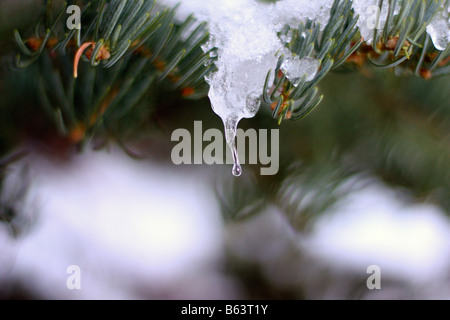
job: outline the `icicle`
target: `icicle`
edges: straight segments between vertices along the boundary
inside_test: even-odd
[[[243,118],[251,118],[258,112],[260,104],[260,96],[255,92],[247,94],[244,107],[239,103],[241,99],[239,94],[247,91],[228,91],[227,88],[228,83],[219,80],[218,77],[220,76],[219,72],[214,75],[214,80],[207,79],[211,86],[210,88],[209,95],[214,112],[222,118],[224,124],[225,134],[225,139],[229,148],[230,148],[234,163],[232,171],[234,176],[240,176],[242,173],[242,169],[239,161],[239,157],[236,146],[236,132],[239,121]],[[231,104],[232,100],[236,104]]]
[[[207,21],[211,39],[202,46],[203,51],[209,53],[211,59],[205,63],[209,65],[213,62],[217,68],[216,72],[207,76],[206,80],[210,86],[209,95],[213,111],[221,117],[224,123],[227,143],[232,151],[234,163],[233,174],[238,177],[242,172],[236,147],[235,139],[238,122],[242,119],[254,117],[259,110],[260,100],[268,70],[275,70],[278,61],[277,52],[282,51],[286,42],[290,42],[292,38],[292,31],[288,32],[281,41],[276,33],[284,28],[287,20],[291,28],[297,28],[300,23],[309,19],[316,20],[323,28],[329,18],[333,0],[282,0],[272,4],[264,4],[254,0],[184,0],[178,10],[187,17],[189,13],[195,11],[197,17],[202,21]],[[316,62],[309,58],[304,58],[298,62],[293,60],[293,68],[287,67],[290,79],[299,78],[306,74],[308,79],[313,79],[317,71]],[[163,0],[167,3],[175,3],[179,0]],[[269,79],[269,83],[274,80]],[[275,77],[274,73],[270,76]]]
[[[353,8],[355,12],[359,17],[357,24],[359,28],[362,37],[363,37],[367,44],[372,44],[373,39],[374,35],[375,29],[380,33],[383,29],[386,23],[389,9],[389,1],[385,1],[384,0],[380,11],[379,4],[379,0],[353,0]],[[399,11],[399,6],[397,5],[393,14],[397,14]]]
[[[212,55],[217,55],[216,65],[218,70],[214,73],[209,75],[206,79],[210,86],[209,95],[213,111],[222,118],[225,129],[226,141],[232,153],[234,164],[232,173],[236,176],[242,175],[242,169],[240,165],[235,139],[238,124],[241,119],[254,117],[260,108],[260,97],[263,91],[264,84],[268,69],[276,67],[277,60],[276,53],[282,46],[273,27],[267,23],[268,18],[265,12],[260,11],[260,5],[253,1],[247,0],[227,0],[208,7],[209,12],[215,19],[210,21],[210,31],[212,36],[203,49],[208,52],[211,48],[218,48]]]
[[[450,42],[450,18],[449,12],[450,8],[447,8],[447,10],[440,12],[435,16],[427,27],[427,33],[429,34],[436,49],[442,51],[446,49]]]
[[[233,162],[232,174],[237,177],[241,175],[242,171],[236,146],[236,133],[238,120],[238,116],[235,114],[231,114],[228,118],[224,119],[225,136],[227,144],[231,151]]]

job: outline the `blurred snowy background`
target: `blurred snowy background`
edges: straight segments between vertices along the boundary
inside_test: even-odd
[[[351,298],[449,298],[450,242],[450,223],[442,210],[432,205],[408,203],[404,193],[391,188],[374,178],[366,180],[362,188],[347,195],[315,222],[306,236],[294,231],[278,208],[271,204],[256,215],[244,221],[224,224],[218,203],[211,189],[212,168],[190,169],[132,160],[117,149],[110,152],[87,152],[64,164],[58,164],[37,156],[27,160],[27,174],[32,182],[26,197],[20,205],[22,212],[27,212],[28,230],[14,240],[3,224],[0,230],[0,291],[3,298],[125,299],[146,298],[179,299],[304,298],[328,299]],[[366,288],[367,268],[370,264],[380,266],[382,273],[382,289],[371,291]],[[66,268],[75,264],[81,268],[81,290],[68,290]],[[10,169],[3,196],[7,196],[9,186],[15,186],[14,180],[23,178],[22,163]]]

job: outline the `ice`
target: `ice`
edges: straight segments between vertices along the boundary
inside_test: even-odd
[[[330,10],[333,5],[334,0],[281,0],[270,3],[253,0],[183,0],[177,11],[176,16],[181,21],[193,13],[198,20],[207,22],[210,35],[209,41],[201,47],[212,58],[206,64],[214,63],[218,70],[206,78],[210,86],[209,97],[214,112],[222,118],[224,124],[226,140],[232,150],[235,163],[232,174],[238,175],[242,172],[235,146],[236,129],[241,119],[254,117],[258,111],[266,75],[269,69],[275,70],[278,55],[284,54],[286,58],[281,67],[286,76],[294,86],[298,85],[303,77],[308,81],[313,80],[319,70],[320,62],[312,57],[297,57],[285,49],[285,44],[292,40],[292,32],[285,33],[287,29],[297,29],[300,24],[312,20],[319,24],[322,31],[330,17]],[[384,0],[380,11],[379,0],[353,0],[352,6],[359,18],[357,25],[360,29],[361,35],[369,45],[373,40],[374,30],[382,30],[386,23],[390,1]],[[435,17],[427,29],[437,49],[443,50],[447,47],[450,40],[448,10]],[[172,7],[181,0],[159,0],[160,4]],[[398,11],[399,6],[398,1],[394,14]]]
[[[208,52],[214,48],[215,44],[215,42],[213,38],[212,38],[208,40],[205,44],[201,45],[202,50],[206,53],[207,52]]]
[[[291,28],[286,34],[282,34],[280,37],[280,40],[285,43],[287,43],[291,42],[292,39],[292,35],[293,33]]]
[[[450,17],[449,13],[450,7],[436,14],[436,16],[432,19],[431,23],[427,27],[427,32],[430,36],[435,47],[437,49],[441,51],[445,50],[448,46],[450,42]]]
[[[359,15],[359,19],[357,23],[361,33],[361,35],[368,44],[372,44],[375,28],[379,31],[383,29],[386,23],[389,7],[388,1],[384,1],[380,11],[378,4],[379,4],[379,0],[353,0],[353,8],[355,13]],[[394,12],[395,13],[398,9],[398,4]],[[379,18],[378,25],[377,22],[377,17]]]
[[[237,126],[241,119],[254,117],[259,110],[261,93],[262,94],[266,75],[270,68],[274,69],[277,61],[276,54],[283,46],[277,36],[276,30],[269,20],[269,12],[272,5],[264,5],[251,0],[194,1],[189,0],[182,3],[180,9],[183,13],[183,6],[186,2],[200,20],[207,21],[210,34],[210,39],[202,48],[205,52],[209,52],[210,57],[218,58],[215,62],[218,71],[208,76],[207,81],[210,86],[209,96],[213,111],[222,118],[224,124],[226,140],[232,151],[235,162],[233,169],[233,175],[240,175],[242,171],[239,164],[239,160],[235,147],[235,138]]]
[[[282,0],[271,4],[259,2],[254,0],[186,0],[181,2],[177,15],[180,20],[192,13],[201,21],[207,21],[211,39],[201,48],[213,58],[217,58],[214,62],[218,71],[209,75],[206,79],[210,86],[209,97],[214,112],[222,118],[224,124],[226,140],[231,149],[235,163],[233,170],[233,175],[240,175],[242,171],[240,167],[238,155],[235,149],[235,139],[237,126],[241,119],[254,117],[259,109],[261,95],[263,91],[266,76],[269,69],[274,70],[278,59],[277,54],[284,50],[283,45],[291,40],[292,32],[285,35],[279,39],[277,35],[287,24],[292,28],[296,28],[308,19],[314,20],[320,23],[322,30],[328,21],[333,0]],[[319,62],[312,58],[300,58],[291,57],[284,62],[284,71],[295,86],[301,79],[305,74],[308,81],[312,80],[316,74],[319,67]],[[159,3],[171,6],[175,5],[179,0],[163,0]]]
[[[309,57],[305,57],[301,59],[297,56],[292,56],[285,58],[281,66],[281,69],[286,76],[296,88],[300,82],[302,78],[306,76],[306,81],[310,81],[314,79],[320,66],[320,61],[316,59]]]
[[[227,64],[226,61],[219,68],[217,72],[211,75],[207,80],[210,85],[209,96],[213,111],[222,118],[225,128],[225,134],[227,143],[231,148],[235,164],[233,168],[233,174],[237,176],[241,174],[242,170],[240,169],[239,160],[235,146],[235,138],[237,126],[239,122],[242,118],[250,118],[255,116],[259,109],[260,103],[260,97],[263,90],[265,77],[270,66],[274,67],[277,61],[274,54],[270,53],[257,60],[246,60],[239,62],[234,61],[234,64]]]
[[[379,0],[353,0],[353,8],[356,14],[360,15],[357,25],[360,29],[361,35],[363,37],[367,44],[372,44],[375,28],[379,31],[383,30],[386,24],[389,7],[389,2],[384,0],[380,11],[378,6]],[[427,27],[427,33],[431,36],[433,43],[438,50],[444,50],[450,42],[450,33],[449,6],[435,16],[431,22]],[[394,15],[398,14],[400,6],[398,2],[394,10]],[[379,13],[379,20],[377,25],[377,17]]]
[[[285,45],[293,38],[289,29],[297,29],[300,24],[312,20],[319,24],[322,31],[330,17],[330,10],[333,5],[334,0],[281,0],[270,3],[253,0],[183,0],[176,15],[182,20],[192,13],[201,21],[207,21],[211,39],[202,48],[213,58],[209,63],[215,63],[218,71],[208,76],[207,80],[210,86],[209,96],[213,111],[222,118],[225,128],[227,142],[233,150],[236,165],[233,171],[236,175],[240,174],[238,156],[234,149],[235,131],[241,119],[253,117],[258,111],[265,78],[269,69],[275,70],[278,55],[284,54],[286,58],[281,68],[293,85],[297,86],[303,77],[310,82],[317,74],[321,63],[312,57],[297,57],[285,49]],[[390,1],[384,0],[380,9],[378,0],[353,0],[352,6],[359,18],[357,25],[360,29],[361,35],[368,45],[372,43],[375,30],[381,31],[385,27]],[[442,50],[449,46],[450,38],[449,8],[445,7],[432,21],[427,30],[436,48]],[[158,0],[164,5],[173,6],[181,0]],[[395,1],[396,6],[393,14],[398,14],[401,1]]]

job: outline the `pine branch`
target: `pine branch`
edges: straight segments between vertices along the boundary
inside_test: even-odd
[[[115,128],[124,127],[120,123],[130,118],[145,121],[146,117],[136,116],[149,113],[144,106],[136,107],[151,88],[161,83],[173,90],[178,90],[185,98],[196,99],[206,96],[208,88],[203,77],[215,67],[211,65],[205,67],[208,57],[200,47],[208,37],[205,23],[199,23],[191,16],[179,25],[173,21],[176,8],[159,12],[154,11],[154,1],[132,0],[113,0],[107,1],[82,2],[82,22],[83,28],[63,34],[65,23],[61,18],[61,13],[66,12],[65,4],[55,20],[48,22],[50,26],[44,34],[23,40],[18,31],[15,32],[17,43],[22,55],[17,60],[17,67],[27,67],[36,62],[38,68],[31,68],[28,72],[35,73],[41,80],[37,85],[41,103],[51,119],[53,119],[61,134],[68,137],[74,143],[78,143],[97,134],[109,132],[111,137],[120,137]],[[50,1],[38,21],[45,20],[52,8]],[[130,123],[130,127],[140,127],[135,123]],[[40,29],[38,24],[34,29]]]
[[[209,88],[204,76],[214,71],[218,48],[211,48],[207,42],[209,37],[207,24],[198,22],[191,16],[179,23],[174,17],[176,8],[159,11],[153,1],[129,0],[70,1],[63,5],[47,0],[32,31],[14,33],[19,53],[15,66],[26,69],[17,75],[27,79],[26,91],[35,92],[43,112],[61,136],[66,137],[72,145],[87,143],[93,138],[104,140],[113,139],[126,149],[123,141],[143,130],[154,108],[152,101],[157,93],[167,95],[174,92],[187,99],[206,98]],[[370,43],[361,37],[357,24],[359,18],[352,8],[352,0],[335,0],[327,24],[323,26],[314,21],[307,21],[294,28],[286,25],[278,36],[285,44],[286,51],[278,53],[278,62],[275,68],[268,71],[262,97],[262,107],[272,110],[272,115],[279,123],[286,119],[295,120],[304,118],[322,101],[319,86],[333,72],[360,70],[369,66],[378,69],[391,69],[399,76],[417,76],[428,80],[450,74],[449,58],[450,48],[437,50],[425,28],[449,1],[391,0],[379,1],[379,7],[388,2],[389,10],[386,25],[380,30],[375,29]],[[373,123],[367,119],[355,117],[354,121],[363,121],[375,134],[362,142],[358,153],[370,169],[400,185],[404,180],[413,188],[427,194],[433,193],[436,185],[445,187],[437,197],[437,202],[448,208],[447,163],[448,154],[441,151],[442,147],[433,145],[429,154],[411,165],[411,158],[401,156],[411,150],[391,152],[399,141],[421,147],[432,144],[433,139],[418,141],[417,137],[428,132],[421,131],[411,138],[406,130],[393,130],[386,133],[384,123]],[[268,197],[293,215],[288,217],[294,225],[304,226],[304,216],[325,210],[332,202],[327,194],[336,199],[341,196],[336,185],[348,176],[347,172],[313,168],[293,173],[295,178],[288,179],[270,196],[251,182],[235,184],[220,195],[221,203],[228,216],[242,218],[257,212],[264,202],[262,195]],[[311,79],[289,80],[282,67],[287,58],[287,53],[299,59],[317,59],[320,65],[317,74]],[[296,183],[300,178],[310,182],[310,189],[318,189],[317,201],[306,206],[300,205],[301,199],[294,199],[290,193],[298,187]],[[81,29],[67,30],[64,15],[68,6],[76,4],[82,8]],[[413,171],[424,163],[432,167],[439,154],[442,160],[429,177]],[[0,207],[0,219],[10,221],[10,212]],[[335,138],[332,143],[348,143],[348,136]],[[393,170],[384,161],[388,156],[395,158]],[[370,146],[381,139],[386,147],[375,149]],[[337,172],[336,181],[327,181],[331,173]],[[250,198],[257,198],[255,206],[247,207]],[[347,135],[358,136],[358,132],[354,127]],[[306,146],[309,137],[296,141]],[[74,78],[74,68],[78,77]],[[355,112],[347,109],[348,114]]]
[[[99,121],[104,119],[104,112],[114,113],[115,106],[122,105],[122,110],[113,116],[117,120],[133,107],[149,88],[165,79],[169,80],[171,89],[181,89],[182,95],[189,98],[203,98],[209,89],[203,77],[214,70],[214,65],[201,48],[208,36],[205,23],[201,24],[189,35],[184,34],[196,22],[192,16],[180,24],[174,23],[175,8],[161,12],[154,11],[154,1],[133,0],[89,1],[71,1],[58,10],[56,17],[52,20],[53,4],[48,1],[34,29],[35,36],[24,41],[18,31],[15,32],[16,41],[23,57],[17,59],[17,66],[25,67],[35,62],[43,55],[48,54],[39,72],[42,76],[50,71],[58,73],[67,66],[55,64],[55,54],[60,57],[75,54],[73,66],[75,76],[78,76],[78,60],[89,61],[92,67],[111,68],[120,62],[122,66],[109,71],[101,71],[117,81],[96,82],[96,96],[83,104],[90,104],[89,124],[74,116],[74,93],[93,91],[88,88],[79,89],[79,83],[93,84],[92,82],[81,80],[73,83],[65,74],[46,80],[55,85],[58,103],[56,110],[56,119],[60,119],[58,125],[78,142]],[[297,120],[303,118],[322,101],[323,95],[318,96],[318,84],[332,70],[348,69],[352,65],[361,67],[367,62],[378,68],[394,68],[397,74],[413,74],[428,79],[449,74],[449,49],[441,51],[434,48],[426,31],[426,27],[443,6],[443,0],[423,1],[389,1],[389,11],[386,24],[380,34],[375,27],[371,46],[360,37],[356,24],[359,18],[354,12],[351,0],[335,0],[328,21],[322,31],[317,23],[309,21],[294,29],[287,26],[279,34],[280,38],[290,37],[285,46],[294,56],[300,58],[310,57],[320,61],[319,71],[312,80],[305,78],[294,84],[288,80],[281,67],[286,58],[281,54],[276,69],[268,73],[262,95],[263,105],[271,108],[273,117],[278,119],[278,123],[285,119]],[[61,18],[67,5],[78,4],[82,7],[82,29],[64,33],[64,22]],[[98,72],[89,76],[94,79],[105,77]],[[63,89],[67,83],[71,83],[71,89],[66,93]],[[43,98],[51,103],[55,97]],[[111,104],[105,107],[106,98]],[[384,1],[379,1],[380,10]],[[80,100],[89,100],[81,96]]]
[[[350,68],[349,64],[361,67],[368,62],[377,69],[394,68],[397,75],[405,75],[414,74],[428,80],[432,78],[444,76],[450,74],[449,62],[450,48],[439,52],[431,43],[430,37],[426,32],[426,27],[432,19],[444,6],[444,1],[448,7],[448,0],[420,1],[404,1],[390,0],[387,22],[380,34],[375,27],[372,41],[373,45],[368,45],[359,34],[356,24],[358,18],[351,7],[353,1],[347,0],[335,0],[331,11],[330,18],[322,33],[319,32],[319,26],[309,20],[306,24],[302,24],[296,29],[290,29],[288,25],[279,36],[291,38],[286,46],[292,54],[301,58],[310,57],[317,59],[321,62],[319,71],[312,81],[304,79],[294,86],[284,75],[280,68],[284,58],[282,55],[275,71],[276,76],[273,83],[269,83],[270,71],[267,77],[263,95],[263,102],[271,107],[273,117],[278,119],[278,123],[285,119],[297,120],[306,116],[322,100],[323,96],[316,97],[318,90],[317,86],[327,73],[333,70]],[[394,14],[396,6],[400,6],[398,13]],[[381,12],[383,1],[379,1],[379,7]]]

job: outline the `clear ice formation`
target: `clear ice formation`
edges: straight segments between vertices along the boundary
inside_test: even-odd
[[[328,21],[330,16],[330,10],[333,4],[334,0],[281,0],[283,1],[278,1],[268,10],[270,18],[276,30],[280,30],[286,24],[295,29],[298,28],[299,24],[306,21],[308,19],[313,20],[320,24],[322,31]]]
[[[440,12],[435,16],[427,27],[427,33],[429,34],[436,49],[442,51],[446,49],[450,42],[450,6]]]
[[[203,47],[204,52],[210,52],[210,57],[217,57],[216,64],[218,71],[206,79],[210,86],[209,96],[212,108],[223,120],[226,140],[232,151],[234,161],[233,174],[239,176],[242,172],[235,146],[235,140],[237,125],[241,119],[254,117],[258,111],[266,74],[269,69],[275,70],[278,55],[283,53],[287,57],[282,66],[282,70],[293,84],[297,86],[303,75],[309,82],[316,75],[320,62],[311,58],[299,58],[285,53],[284,44],[290,41],[292,34],[278,38],[277,33],[287,24],[294,29],[309,19],[319,23],[322,31],[328,21],[334,0],[281,0],[271,4],[259,2],[255,0],[182,0],[176,16],[181,20],[194,13],[198,21],[207,21],[210,33],[210,39]],[[388,1],[384,1],[381,10],[377,10],[379,0],[353,0],[353,8],[360,17],[357,24],[365,41],[370,44],[373,38],[374,29],[382,30],[386,23],[388,11]],[[449,31],[449,8],[444,8],[443,12],[435,17],[427,29],[437,49],[444,50],[448,45],[450,36]],[[160,3],[170,6],[176,5],[181,0],[159,0]],[[399,5],[395,6],[397,13]],[[217,48],[211,53],[211,48]]]
[[[317,18],[325,25],[329,17],[329,11],[333,2],[329,0],[310,1],[304,0],[283,0],[271,5],[258,3],[252,0],[223,0],[208,2],[207,8],[212,42],[204,50],[212,45],[218,48],[217,72],[209,76],[207,80],[210,86],[209,96],[213,111],[221,117],[224,124],[226,141],[232,151],[234,162],[233,173],[236,177],[242,173],[235,145],[235,140],[237,125],[242,118],[251,118],[255,116],[259,109],[261,95],[268,69],[275,69],[277,61],[277,52],[283,51],[283,44],[277,36],[277,32],[281,30],[287,20],[296,28],[303,21],[310,17]],[[288,78],[292,80],[294,85],[298,85],[301,79],[306,73],[308,82],[313,79],[319,67],[319,61],[309,58],[300,59],[292,57],[285,61],[285,69]],[[284,42],[290,41],[288,34]]]
[[[320,61],[316,59],[309,57],[305,57],[301,59],[297,56],[289,56],[282,62],[281,69],[286,76],[296,88],[304,76],[306,77],[305,81],[310,81],[314,79],[320,66]]]

